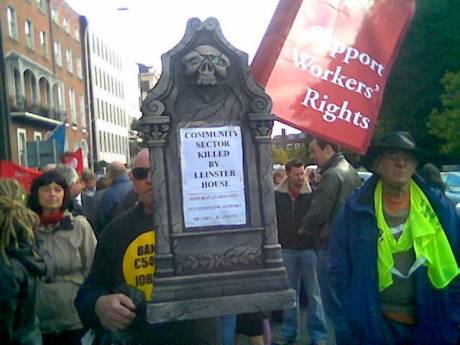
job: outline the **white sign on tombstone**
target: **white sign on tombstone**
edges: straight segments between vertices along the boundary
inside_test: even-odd
[[[183,204],[185,227],[221,226],[228,225],[240,225],[246,223],[246,211],[241,129],[237,126],[227,126],[223,127],[199,128],[180,128],[180,146]]]

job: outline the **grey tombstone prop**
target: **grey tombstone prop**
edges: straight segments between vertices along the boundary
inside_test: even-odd
[[[162,73],[160,79],[142,104],[142,116],[139,125],[144,144],[149,148],[151,162],[154,203],[153,225],[156,232],[154,290],[152,302],[147,305],[147,320],[151,323],[216,316],[224,314],[273,310],[295,305],[294,291],[289,289],[277,237],[276,216],[272,178],[271,133],[275,116],[271,114],[271,100],[261,87],[255,83],[248,71],[247,55],[233,47],[224,37],[216,18],[209,18],[202,22],[195,17],[188,21],[185,34],[180,43],[162,56]]]

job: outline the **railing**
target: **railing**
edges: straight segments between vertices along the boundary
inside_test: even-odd
[[[8,101],[10,106],[11,112],[28,112],[36,115],[55,120],[59,121],[63,121],[66,116],[66,112],[62,110],[48,107],[28,101],[25,97],[19,97],[9,96]]]

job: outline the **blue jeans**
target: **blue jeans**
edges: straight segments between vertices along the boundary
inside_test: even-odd
[[[235,333],[236,319],[236,315],[234,315],[228,314],[230,315],[224,315],[219,317],[220,325],[221,333],[220,331],[221,337],[221,344],[224,345],[234,345],[235,343]]]
[[[343,309],[330,281],[330,273],[329,254],[328,250],[317,250],[318,258],[318,275],[322,298],[327,316],[332,322],[334,326],[336,345],[347,345],[351,343],[349,331]]]
[[[298,333],[299,305],[299,301],[300,279],[302,279],[306,292],[308,305],[307,314],[307,328],[310,338],[315,342],[327,339],[327,331],[325,313],[323,308],[320,290],[317,275],[317,256],[315,251],[311,249],[303,250],[296,250],[282,249],[282,254],[287,273],[289,287],[295,289],[297,297],[297,304],[295,308],[286,309],[283,314],[283,323],[281,331],[281,336],[287,341],[296,340]]]

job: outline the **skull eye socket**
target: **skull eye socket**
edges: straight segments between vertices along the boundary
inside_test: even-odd
[[[227,62],[225,60],[218,56],[212,56],[210,59],[211,62],[215,65],[226,67],[227,67]]]
[[[210,60],[213,64],[217,64],[221,63],[221,59],[219,57],[215,56],[214,56],[210,58]]]
[[[192,58],[187,61],[187,64],[192,65],[197,65],[201,63],[202,59],[201,57],[197,56]]]

